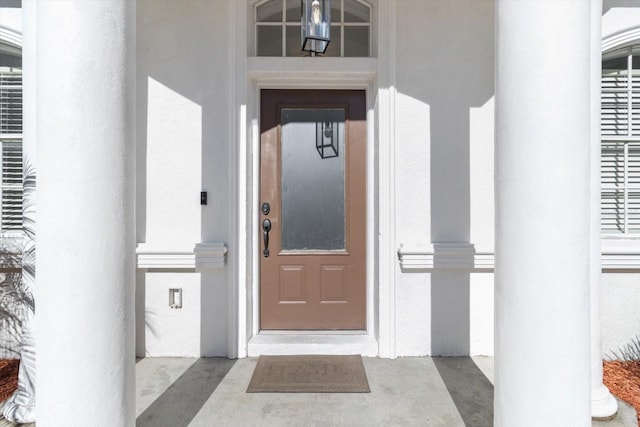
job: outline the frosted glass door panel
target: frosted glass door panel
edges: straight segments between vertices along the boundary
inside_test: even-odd
[[[344,137],[345,109],[281,109],[281,133],[282,247],[282,251],[317,250],[345,250],[345,156]]]

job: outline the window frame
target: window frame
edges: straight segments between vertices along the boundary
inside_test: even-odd
[[[605,57],[614,53],[626,50],[626,87],[620,89],[601,87],[601,129],[600,133],[601,145],[601,233],[604,238],[640,238],[640,226],[636,226],[632,232],[630,211],[638,208],[631,208],[630,193],[640,194],[640,181],[632,184],[629,177],[630,164],[629,145],[640,145],[640,68],[633,69],[633,55],[640,53],[640,43],[635,43],[610,50],[603,55],[602,68],[602,81],[605,81],[604,67]],[[604,121],[605,104],[610,101],[606,94],[623,94],[626,98],[625,118],[626,122],[626,134],[607,132],[603,131],[605,126]],[[603,154],[606,146],[611,144],[622,145],[622,170],[621,183],[611,184],[606,183],[605,169],[608,168]],[[618,232],[611,232],[610,228],[605,228],[606,217],[605,212],[605,193],[622,193],[622,230]],[[636,111],[634,115],[634,94],[636,101]],[[635,222],[640,222],[640,211],[635,215],[639,217]],[[640,165],[640,157],[636,160]]]
[[[340,2],[340,22],[331,22],[332,30],[339,25],[340,31],[340,55],[336,56],[322,55],[326,57],[353,58],[368,58],[375,57],[375,24],[374,20],[375,12],[374,4],[361,0],[331,0]],[[251,3],[251,9],[249,26],[251,34],[248,40],[251,44],[248,48],[249,56],[262,57],[260,58],[301,57],[305,55],[297,56],[287,56],[287,27],[300,27],[300,21],[286,21],[287,4],[287,0],[279,0],[282,2],[281,21],[258,22],[257,18],[258,14],[258,8],[274,0],[262,0]],[[352,28],[359,28],[366,27],[369,29],[368,34],[368,56],[345,56],[345,27]],[[281,56],[274,56],[258,55],[258,26],[271,27],[280,27],[281,52]],[[344,4],[349,1],[356,2],[368,8],[369,12],[369,22],[345,22],[344,17],[345,11]]]

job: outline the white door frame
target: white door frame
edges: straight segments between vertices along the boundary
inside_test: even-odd
[[[246,2],[228,0],[232,24],[229,57],[229,136],[234,145],[230,155],[230,164],[235,166],[231,179],[235,199],[230,208],[236,242],[230,245],[231,288],[229,294],[229,357],[246,357],[249,353],[249,341],[264,336],[259,333],[259,264],[258,249],[260,244],[258,231],[259,215],[259,118],[261,89],[350,89],[365,90],[367,100],[367,329],[350,349],[357,351],[360,347],[363,354],[395,358],[395,276],[396,270],[394,213],[395,117],[394,61],[391,52],[394,41],[387,31],[394,21],[395,5],[390,2],[382,2],[378,11],[378,40],[385,42],[378,47],[378,58],[286,58],[246,57],[247,45],[248,6]],[[339,351],[345,345],[344,336],[326,335],[326,351]]]

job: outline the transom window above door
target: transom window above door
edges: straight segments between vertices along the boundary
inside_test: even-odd
[[[301,0],[266,0],[256,4],[254,11],[256,56],[279,57],[296,57],[309,56],[309,53],[301,50]],[[372,11],[370,6],[359,0],[331,0],[331,41],[324,56],[337,57],[371,57],[371,21]]]

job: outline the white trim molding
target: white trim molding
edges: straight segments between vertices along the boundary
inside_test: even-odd
[[[248,209],[251,202],[251,189],[248,185],[251,179],[248,156],[247,98],[246,60],[247,56],[247,1],[227,0],[230,15],[228,60],[229,102],[228,116],[230,145],[229,156],[229,163],[234,171],[231,175],[232,201],[229,206],[229,213],[231,220],[231,229],[235,242],[231,245],[232,257],[230,268],[231,287],[228,296],[229,309],[228,326],[228,357],[232,359],[246,357],[248,323],[249,319],[247,299],[248,284],[251,279],[250,271],[252,259],[249,251],[251,235],[250,218]]]
[[[7,27],[0,26],[0,41],[1,41],[8,45],[21,50],[22,48],[22,34],[19,32]]]
[[[136,249],[137,261],[137,267],[141,269],[195,269],[195,255],[192,249],[162,248],[140,243]]]
[[[435,243],[427,245],[407,245],[401,244],[398,250],[398,257],[400,264],[401,270],[423,270],[446,269],[483,270],[493,270],[494,264],[494,257],[493,253],[485,252],[477,252],[473,244],[469,243]]]
[[[309,89],[309,84],[328,79],[339,82],[350,84],[355,81],[359,83],[365,80],[372,80],[376,77],[377,65],[377,58],[343,58],[323,57],[311,58],[259,57],[248,57],[247,62],[247,74],[250,79],[258,80],[262,83],[270,81],[284,82],[297,82],[300,87]]]
[[[227,246],[221,242],[197,243],[194,248],[166,248],[140,243],[136,249],[137,261],[137,267],[141,269],[192,269],[199,271],[203,270],[223,268],[226,263]]]
[[[212,242],[210,243],[197,243],[194,248],[195,264],[195,269],[198,271],[212,269],[219,269],[224,267],[226,263],[227,246],[221,242]]]
[[[605,37],[602,42],[602,46],[601,51],[606,52],[615,48],[621,48],[634,43],[640,40],[640,26],[632,28],[623,30],[615,34]]]
[[[247,96],[248,105],[246,110],[247,140],[246,144],[239,144],[243,151],[239,151],[240,163],[240,177],[249,183],[246,197],[250,204],[243,204],[245,226],[240,224],[239,230],[256,230],[259,219],[259,183],[260,135],[259,127],[260,93],[261,89],[325,89],[329,90],[344,89],[366,90],[367,96],[367,121],[368,130],[372,129],[375,120],[373,99],[375,99],[377,90],[375,83],[378,63],[376,58],[288,58],[248,57],[246,62]],[[248,290],[251,294],[239,299],[239,312],[246,310],[246,324],[250,329],[244,334],[244,328],[240,325],[238,357],[255,354],[256,350],[254,338],[260,334],[259,319],[259,268],[260,258],[256,256],[260,243],[260,234],[253,231],[247,231],[247,235],[244,256],[251,270],[245,273],[250,286]],[[376,200],[373,175],[376,167],[370,162],[374,159],[375,141],[373,132],[367,132],[367,150],[369,154],[367,168],[367,198],[368,202],[367,225],[368,240],[367,245],[367,326],[366,335],[375,341],[376,331],[374,295],[374,276],[371,272],[375,264],[373,260],[375,252],[373,234],[373,200]],[[292,341],[299,339],[301,345],[307,338],[299,337],[297,333],[290,335]],[[338,339],[343,347],[343,353],[350,348],[346,343]],[[269,345],[268,349],[277,348]],[[311,348],[302,346],[297,348]]]
[[[494,253],[489,251],[481,252],[477,251],[472,243],[434,243],[432,244],[400,245],[397,252],[400,266],[404,272],[444,269],[471,270],[481,272],[492,272],[494,268]],[[621,270],[640,270],[640,248],[616,249],[604,248],[602,254],[602,270],[606,272]]]
[[[377,238],[378,252],[377,256],[378,298],[378,323],[379,358],[397,358],[396,325],[396,278],[393,252],[396,247],[395,205],[396,133],[396,2],[385,1],[379,3],[378,14],[378,43],[377,118],[377,147],[378,169],[377,184],[378,196],[377,201],[378,223]]]

